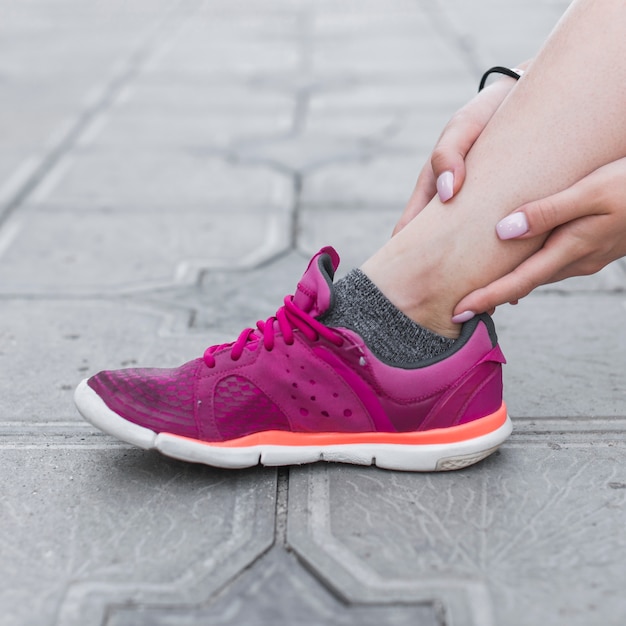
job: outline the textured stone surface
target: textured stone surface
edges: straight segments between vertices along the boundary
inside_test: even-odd
[[[212,206],[223,211],[254,206],[283,208],[290,205],[292,186],[285,177],[264,166],[235,167],[200,147],[195,149],[159,150],[134,150],[122,159],[118,152],[81,152],[63,161],[52,173],[46,186],[42,187],[35,197],[35,202],[92,209],[137,207],[146,208],[173,208],[192,205],[205,207]]]
[[[193,80],[175,73],[171,75],[140,75],[137,80],[127,87],[117,100],[117,109],[112,112],[112,119],[126,115],[143,117],[147,114],[161,115],[169,118],[168,123],[175,123],[177,117],[210,118],[214,116],[238,115],[244,127],[252,124],[251,119],[246,119],[249,115],[261,122],[261,116],[292,113],[295,102],[295,97],[291,90],[273,90],[268,87],[265,80],[239,82],[231,79],[206,81]],[[253,129],[259,131],[268,130],[263,122]],[[208,125],[212,123],[208,118],[198,123]]]
[[[620,587],[626,549],[622,530],[626,516],[623,426],[590,444],[587,438],[594,430],[593,423],[586,422],[587,436],[542,432],[540,436],[514,437],[501,451],[470,472],[424,475],[394,473],[351,467],[308,468],[292,472],[290,486],[289,544],[319,575],[353,602],[397,602],[436,598],[444,605],[445,623],[482,626],[503,625],[622,623],[626,616],[626,604]]]
[[[0,541],[0,569],[3,581],[0,599],[5,624],[55,624],[82,626],[104,623],[110,605],[145,603],[174,605],[201,601],[261,555],[273,543],[275,472],[260,470],[232,473],[172,461],[154,454],[123,448],[101,450],[98,446],[75,450],[47,446],[45,440],[33,440],[30,447],[3,446],[0,470],[3,486],[2,537]],[[15,478],[15,469],[20,466],[27,470]]]
[[[624,416],[626,412],[626,386],[623,381],[626,370],[626,336],[623,331],[626,314],[626,298],[623,293],[605,294],[593,292],[591,296],[578,293],[567,296],[536,294],[524,300],[518,307],[502,308],[496,318],[501,345],[510,363],[505,368],[506,397],[512,415],[524,417],[577,416]]]
[[[233,211],[228,219],[218,211],[196,210],[149,212],[116,210],[112,211],[40,211],[20,214],[6,225],[11,237],[6,243],[4,253],[0,252],[0,293],[18,294],[47,293],[85,293],[90,294],[115,291],[141,290],[192,279],[186,268],[190,265],[236,267],[249,264],[251,259],[261,259],[283,251],[290,244],[284,235],[290,221],[289,215],[281,211],[260,208],[255,211]],[[63,241],[63,246],[50,246],[49,241]]]
[[[0,480],[0,622],[16,626],[146,626],[176,624],[462,626],[623,625],[626,609],[620,584],[625,574],[625,362],[626,264],[617,262],[598,275],[544,288],[515,307],[502,308],[496,319],[506,356],[506,393],[516,432],[499,453],[476,467],[455,474],[413,475],[360,467],[315,466],[278,471],[257,469],[232,472],[180,463],[121,444],[80,419],[70,399],[76,383],[96,370],[132,366],[176,366],[274,313],[294,288],[311,254],[330,242],[343,257],[338,275],[359,264],[387,238],[444,123],[474,93],[482,71],[493,64],[515,64],[531,56],[568,4],[567,0],[462,1],[351,0],[177,0],[0,2]]]
[[[166,0],[151,3],[135,2],[131,8],[121,3],[96,4],[87,9],[75,0],[64,0],[50,5],[43,2],[23,3],[3,2],[0,29],[0,88],[2,95],[0,107],[0,132],[3,138],[2,153],[8,153],[17,148],[28,149],[28,158],[51,156],[58,147],[58,137],[80,121],[89,109],[112,92],[121,75],[133,65],[134,56],[151,48],[150,38],[169,6]],[[25,163],[21,154],[15,152],[11,169],[18,172]],[[7,200],[0,184],[0,216]]]
[[[309,205],[365,209],[392,210],[394,217],[398,216],[405,205],[412,191],[420,169],[427,156],[425,148],[419,155],[414,148],[409,154],[399,155],[390,150],[388,154],[380,158],[364,159],[360,162],[342,163],[313,172],[307,179],[303,187],[302,199],[305,207]]]
[[[260,141],[270,137],[279,137],[288,133],[292,126],[292,105],[285,106],[283,112],[276,104],[274,111],[258,111],[255,105],[257,92],[249,93],[250,107],[241,111],[223,110],[212,110],[209,115],[206,106],[194,116],[183,110],[168,114],[160,110],[147,112],[144,106],[139,114],[124,108],[124,114],[107,119],[94,135],[90,142],[91,146],[130,150],[148,146],[161,149],[172,147],[188,146],[189,150],[199,151],[211,148],[232,151],[239,143]],[[220,86],[211,90],[221,94],[223,90]]]
[[[70,302],[63,300],[40,300],[34,304],[31,298],[23,300],[2,300],[2,328],[0,335],[0,421],[41,422],[65,420],[79,421],[79,417],[72,403],[73,390],[80,380],[101,369],[151,365],[155,363],[172,366],[201,354],[212,338],[205,336],[160,336],[168,323],[168,311],[158,310],[146,303],[128,307],[123,301],[90,301]],[[178,314],[188,319],[189,311],[170,309],[169,315]]]
[[[275,550],[267,556],[261,559],[228,587],[210,604],[170,608],[166,611],[153,607],[143,607],[113,610],[106,626],[179,626],[202,624],[221,626],[232,625],[263,626],[267,625],[288,626],[295,624],[306,626],[346,626],[354,624],[365,626],[378,626],[382,624],[393,626],[440,626],[441,611],[437,603],[408,603],[403,606],[384,605],[348,605],[326,588],[292,556],[282,551]]]

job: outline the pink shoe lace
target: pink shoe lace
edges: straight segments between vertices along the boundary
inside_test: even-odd
[[[277,332],[275,322],[277,322],[278,330],[281,332],[286,345],[292,345],[294,341],[294,329],[300,330],[306,338],[315,342],[320,336],[339,347],[344,343],[344,339],[331,329],[307,314],[295,305],[292,300],[293,296],[287,295],[284,300],[284,306],[279,309],[276,314],[265,321],[258,320],[255,328],[247,328],[242,331],[235,342],[212,346],[204,352],[203,359],[207,367],[213,368],[216,363],[214,353],[225,348],[232,347],[230,355],[233,361],[237,361],[241,356],[246,346],[251,342],[259,343],[262,336],[264,348],[269,351],[273,349]]]

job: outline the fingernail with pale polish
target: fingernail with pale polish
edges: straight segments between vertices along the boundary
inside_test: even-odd
[[[512,239],[527,233],[529,229],[527,218],[523,212],[518,211],[502,219],[496,226],[496,230],[498,237],[502,240]]]
[[[461,324],[475,317],[475,313],[469,310],[463,312],[456,315],[451,318],[452,323],[457,324]]]
[[[454,194],[454,179],[453,172],[447,171],[441,174],[437,179],[436,186],[438,195],[441,201],[445,202],[451,198]]]

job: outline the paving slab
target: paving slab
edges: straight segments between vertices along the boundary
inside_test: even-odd
[[[97,445],[71,450],[51,446],[41,439],[26,447],[2,445],[3,531],[0,541],[0,559],[3,582],[0,599],[4,624],[59,624],[65,626],[99,625],[105,623],[111,606],[145,603],[170,606],[201,601],[258,558],[274,542],[274,502],[276,491],[276,471],[259,470],[231,473],[171,460],[126,447],[100,449]]]
[[[116,110],[112,110],[112,115],[118,114],[118,108],[130,115],[144,115],[153,113],[175,118],[191,116],[197,118],[223,115],[227,113],[237,114],[244,118],[244,114],[255,115],[291,112],[295,102],[291,94],[283,93],[262,87],[264,81],[259,78],[242,81],[229,77],[222,80],[194,80],[175,74],[171,76],[163,74],[152,75],[143,73],[131,84],[126,87],[116,101]]]
[[[502,348],[509,361],[504,370],[507,402],[512,415],[525,417],[626,416],[626,388],[624,384],[624,373],[626,369],[626,337],[622,330],[626,314],[626,298],[623,293],[611,294],[593,292],[593,296],[576,293],[570,295],[558,294],[537,294],[523,300],[519,307],[501,308],[495,318]]]
[[[2,299],[3,325],[0,334],[0,422],[42,422],[67,421],[78,422],[80,418],[72,402],[73,389],[83,378],[102,369],[150,365],[156,362],[173,366],[201,355],[205,348],[219,338],[208,334],[197,336],[175,335],[168,331],[169,318],[176,315],[189,320],[190,310],[161,307],[156,309],[148,304],[129,305],[122,299],[60,300],[52,296],[48,299]],[[10,374],[19,371],[19,376]]]
[[[300,564],[293,555],[281,550],[273,550],[270,554],[262,558],[210,603],[165,610],[153,607],[120,608],[112,611],[106,626],[179,626],[202,624],[221,626],[245,624],[249,626],[264,626],[270,624],[281,626],[297,624],[304,626],[345,626],[356,624],[367,626],[437,626],[441,624],[439,606],[435,603],[409,603],[400,607],[351,605],[347,605]]]
[[[117,151],[97,151],[83,150],[59,162],[33,197],[34,204],[57,204],[66,207],[79,207],[89,210],[101,208],[129,207],[154,208],[189,206],[213,206],[220,209],[235,207],[248,209],[251,203],[263,207],[289,207],[291,201],[292,181],[280,173],[262,165],[239,166],[200,147],[194,150],[134,150],[122,158]]]
[[[430,73],[425,73],[421,81],[419,73],[408,79],[406,75],[395,76],[392,81],[386,72],[381,72],[380,80],[356,81],[353,77],[354,86],[350,89],[323,94],[313,100],[311,107],[312,111],[321,110],[326,111],[336,109],[345,113],[354,110],[376,111],[395,110],[407,111],[414,107],[430,110],[445,106],[454,112],[468,100],[467,93],[474,94],[477,88],[478,80],[471,78],[461,68],[435,86],[430,86],[427,81]],[[348,80],[352,77],[348,74]]]
[[[3,181],[0,185],[0,198],[8,194],[8,189],[21,164],[23,164],[30,157],[30,152],[28,148],[23,146],[19,147],[14,145],[10,149],[0,150],[0,181]]]
[[[465,54],[483,67],[494,65],[514,66],[522,61],[532,58],[570,3],[566,0],[534,0],[530,2],[520,0],[504,3],[493,1],[469,4],[459,0],[445,0],[447,1],[425,4],[435,23],[439,25],[442,35],[465,49]]]
[[[445,624],[485,626],[500,624],[519,626],[542,624],[621,624],[626,617],[626,602],[621,590],[626,550],[622,529],[626,520],[624,436],[620,425],[619,432],[571,438],[558,432],[544,433],[517,443],[515,435],[500,451],[469,472],[422,475],[352,467],[312,467],[291,471],[288,543],[326,583],[353,603],[441,602]]]
[[[170,284],[193,283],[198,275],[189,268],[195,265],[205,268],[245,266],[250,260],[277,254],[290,245],[291,216],[284,211],[261,207],[253,211],[231,209],[231,219],[224,219],[223,208],[205,211],[197,206],[195,210],[146,211],[110,210],[45,210],[22,212],[7,223],[4,250],[0,250],[0,294],[98,294],[148,289]],[[60,245],[50,246],[50,241],[64,242]]]
[[[380,206],[366,206],[359,208],[346,208],[340,204],[332,205],[304,206],[299,215],[299,224],[301,233],[298,239],[299,247],[305,255],[310,256],[326,245],[332,245],[340,253],[341,263],[336,277],[341,277],[353,267],[358,267],[388,240],[400,214],[400,210],[404,205],[401,201],[401,193],[399,189],[396,199],[396,205],[391,201],[386,205],[381,202]],[[408,194],[410,182],[403,186]]]
[[[0,28],[0,128],[3,138],[3,153],[15,155],[10,168],[15,176],[25,164],[20,151],[26,149],[30,153],[27,158],[43,157],[53,149],[55,137],[64,126],[80,117],[94,94],[94,88],[102,88],[143,45],[150,49],[149,35],[172,5],[169,1],[150,3],[136,2],[131,9],[120,4],[96,5],[87,10],[76,0],[58,2],[4,3]],[[0,193],[0,214],[6,202],[14,202],[13,194]],[[0,181],[0,192],[4,191]]]
[[[360,263],[388,237],[441,128],[456,109],[474,94],[481,73],[492,64],[514,64],[531,56],[567,6],[567,0],[462,1],[294,0],[141,0],[90,4],[69,0],[0,4],[0,135],[0,416],[0,578],[0,621],[17,626],[207,624],[486,626],[624,624],[626,609],[619,582],[624,579],[626,503],[625,449],[626,409],[623,323],[626,312],[626,266],[617,262],[596,276],[547,287],[495,317],[508,364],[505,369],[506,397],[516,430],[500,451],[481,464],[453,474],[414,474],[319,463],[305,468],[223,471],[181,463],[127,446],[82,421],[70,401],[75,384],[90,373],[106,368],[181,364],[274,313],[295,286],[311,254],[330,242],[343,256],[339,276]]]
[[[357,140],[365,142],[373,140],[393,134],[398,127],[403,117],[402,114],[390,111],[386,112],[381,112],[362,110],[351,114],[347,112],[314,110],[310,112],[303,121],[305,132],[318,136],[330,136],[341,141],[350,140]]]
[[[270,40],[260,41],[236,39],[232,41],[210,40],[203,36],[197,39],[185,37],[180,38],[155,62],[150,65],[149,70],[158,73],[172,72],[196,80],[215,76],[229,77],[233,75],[250,76],[260,73],[289,72],[298,66],[298,52],[295,42]]]
[[[310,205],[325,208],[369,209],[385,207],[399,216],[412,192],[420,170],[429,153],[428,148],[416,146],[408,153],[399,153],[391,149],[385,154],[363,159],[359,162],[337,163],[330,167],[320,168],[306,176],[303,182],[301,197],[303,207],[308,209]]]
[[[144,107],[142,113],[128,114],[122,108],[118,114],[108,118],[98,131],[98,136],[90,139],[90,145],[109,149],[126,150],[149,147],[163,150],[185,146],[190,149],[217,148],[231,154],[238,143],[285,136],[291,131],[293,124],[293,113],[291,104],[282,111],[276,106],[272,111],[262,112],[257,111],[254,105],[254,94],[251,94],[250,110],[234,111],[214,111],[210,115],[204,114],[191,115],[186,111],[179,110],[176,114],[165,114],[160,111],[148,113]]]

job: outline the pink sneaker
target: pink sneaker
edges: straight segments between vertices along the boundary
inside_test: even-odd
[[[79,384],[74,397],[80,413],[98,428],[124,441],[183,460],[228,468],[309,463],[321,460],[370,465],[399,470],[425,471],[458,469],[477,462],[495,451],[513,430],[502,397],[501,365],[505,362],[490,318],[483,314],[466,323],[451,350],[412,369],[393,367],[379,360],[356,333],[345,328],[328,328],[315,319],[329,308],[333,295],[332,278],[340,260],[333,248],[324,248],[312,259],[293,296],[288,296],[274,318],[258,322],[256,329],[245,329],[235,342],[207,348],[204,356],[174,369],[131,369],[102,372]]]

